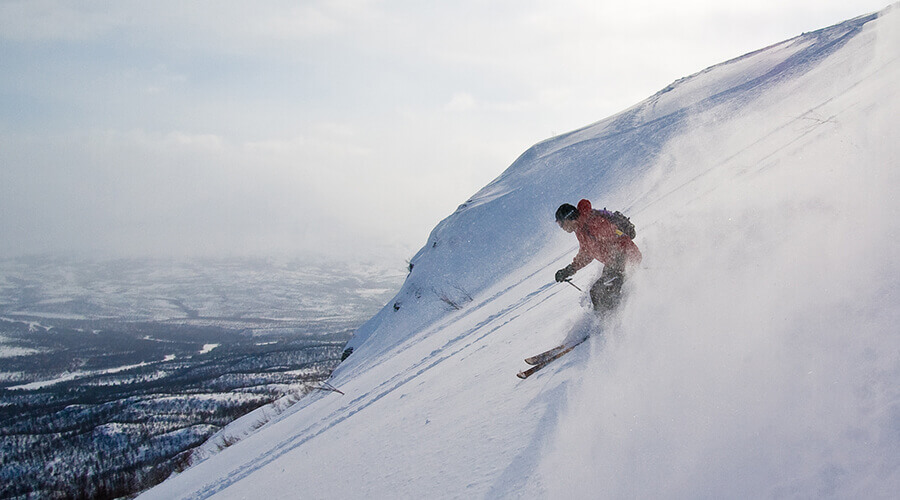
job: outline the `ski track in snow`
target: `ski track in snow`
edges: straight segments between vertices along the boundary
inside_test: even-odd
[[[481,341],[499,329],[518,318],[524,306],[547,292],[555,283],[548,283],[489,317],[450,341],[427,357],[368,392],[358,397],[315,423],[301,430],[294,436],[279,443],[264,455],[248,462],[228,474],[226,478],[217,481],[189,498],[198,499],[208,498],[250,475],[288,453],[352,417],[442,363]],[[525,279],[501,291],[471,310],[465,311],[465,315],[471,314],[502,297],[510,290],[534,275],[530,275]],[[558,292],[559,288],[524,310],[528,311]],[[517,311],[520,313],[508,317],[502,322],[488,329],[487,326]],[[473,339],[468,339],[474,334],[479,334]]]

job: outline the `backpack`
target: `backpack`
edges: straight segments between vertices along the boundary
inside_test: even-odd
[[[616,226],[620,232],[631,239],[634,239],[636,235],[635,227],[628,217],[618,211],[610,212],[605,208],[602,210],[594,210],[595,214],[599,215],[608,220]]]

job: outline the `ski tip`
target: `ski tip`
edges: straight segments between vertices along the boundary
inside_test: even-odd
[[[528,377],[528,374],[524,372],[518,372],[517,375],[517,377],[524,380],[525,379]]]

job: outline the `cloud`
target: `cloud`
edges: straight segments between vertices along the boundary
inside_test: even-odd
[[[94,38],[109,31],[117,22],[115,15],[96,2],[83,2],[76,3],[53,0],[13,0],[0,3],[0,38],[21,41],[50,40],[78,41]]]
[[[181,255],[279,253],[321,254],[351,258],[365,245],[368,255],[393,247],[392,260],[411,255],[446,208],[434,210],[434,197],[445,196],[445,208],[468,195],[466,171],[453,164],[436,172],[425,168],[390,165],[392,161],[409,153],[403,150],[378,159],[370,142],[355,136],[352,128],[326,122],[292,139],[234,142],[216,134],[194,134],[180,131],[164,132],[102,130],[52,137],[8,136],[1,142],[0,161],[6,166],[0,174],[0,231],[7,236],[0,243],[0,254],[11,255],[57,251],[82,254],[125,255]],[[420,188],[423,183],[460,193],[449,196]],[[442,156],[452,161],[453,153]]]
[[[458,92],[453,94],[449,102],[443,107],[448,111],[467,111],[475,109],[477,105],[475,99],[471,94],[463,92]]]

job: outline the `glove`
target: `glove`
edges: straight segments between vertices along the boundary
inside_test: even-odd
[[[555,280],[558,282],[562,282],[570,277],[575,274],[575,268],[570,264],[564,268],[557,271],[555,275]]]

